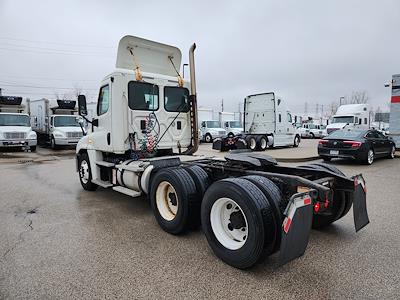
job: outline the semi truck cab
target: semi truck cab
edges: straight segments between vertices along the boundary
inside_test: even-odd
[[[228,134],[228,136],[232,136],[237,135],[243,133],[243,126],[241,126],[240,121],[225,121],[224,124],[225,129]]]
[[[22,99],[21,97],[5,96],[0,96],[0,148],[16,148],[29,149],[32,151],[36,151],[37,141],[36,133],[32,129],[30,122],[30,118],[28,114],[24,113],[25,106],[21,105]]]
[[[346,104],[348,105],[343,105],[339,107],[336,113],[332,118],[331,122],[326,128],[328,134],[336,130],[347,128],[367,129],[370,128],[370,112],[368,104]]]
[[[53,148],[57,146],[76,145],[82,136],[82,129],[80,123],[81,117],[74,115],[51,115],[48,120],[49,130],[49,135],[52,137],[51,144]]]
[[[213,139],[222,137],[226,135],[226,130],[222,127],[220,122],[215,120],[206,120],[201,122],[201,126],[200,127],[201,133],[205,142],[209,143],[213,141]]]

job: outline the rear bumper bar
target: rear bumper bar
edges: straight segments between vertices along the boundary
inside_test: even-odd
[[[284,212],[285,218],[282,225],[281,232],[281,245],[279,257],[279,265],[282,265],[294,259],[303,255],[307,247],[312,224],[313,214],[313,203],[316,199],[316,190],[311,190],[304,193],[299,193],[292,195]],[[366,204],[366,190],[365,181],[361,174],[351,177],[354,181],[353,204],[354,223],[356,232],[366,226],[369,222]]]

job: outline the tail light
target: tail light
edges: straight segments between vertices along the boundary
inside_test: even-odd
[[[319,212],[320,208],[320,203],[318,202],[317,201],[314,205],[314,212],[317,213]]]
[[[324,145],[328,144],[329,141],[327,140],[320,140],[318,143],[318,145],[324,146]]]
[[[345,141],[342,143],[346,144],[351,145],[352,148],[356,148],[360,147],[362,143],[357,141]]]

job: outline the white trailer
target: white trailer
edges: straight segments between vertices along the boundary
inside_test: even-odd
[[[349,178],[330,165],[309,165],[305,167],[287,167],[278,165],[273,158],[255,153],[228,155],[225,160],[193,156],[199,147],[198,138],[197,103],[194,64],[195,43],[189,50],[190,82],[183,80],[178,71],[181,67],[181,51],[175,47],[127,35],[119,43],[116,70],[104,78],[101,84],[98,103],[98,117],[92,120],[91,131],[79,141],[76,149],[77,169],[82,188],[93,192],[99,185],[133,197],[148,196],[155,219],[162,229],[171,234],[180,234],[200,223],[211,248],[217,256],[230,265],[239,268],[249,268],[263,257],[279,251],[282,264],[302,255],[307,247],[311,227],[325,227],[345,215],[354,203],[355,223],[357,232],[369,222],[365,204],[366,198],[362,175]],[[87,115],[86,98],[82,95],[78,97],[80,115]]]
[[[338,107],[336,114],[332,118],[330,124],[326,126],[327,131],[327,135],[334,131],[345,128],[349,128],[366,129],[370,128],[371,121],[370,116],[371,118],[371,113],[370,108],[368,104],[347,104]]]
[[[36,151],[37,141],[37,135],[32,129],[29,116],[25,111],[25,106],[21,105],[22,101],[22,97],[8,96],[0,96],[0,148],[5,149],[15,148],[28,149],[32,151]]]
[[[70,100],[58,100],[40,99],[38,100],[30,101],[30,110],[33,129],[37,132],[39,142],[46,144],[50,144],[53,149],[55,149],[61,146],[75,146],[83,135],[83,130],[81,126],[81,117],[77,115],[76,101]]]
[[[396,148],[400,148],[400,74],[395,74],[397,75],[393,75],[392,82],[392,87],[391,100],[390,109],[389,130],[389,135],[394,141],[396,145]]]

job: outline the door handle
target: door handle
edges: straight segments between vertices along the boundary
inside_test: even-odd
[[[110,142],[111,138],[110,133],[107,133],[107,144],[110,145]]]

